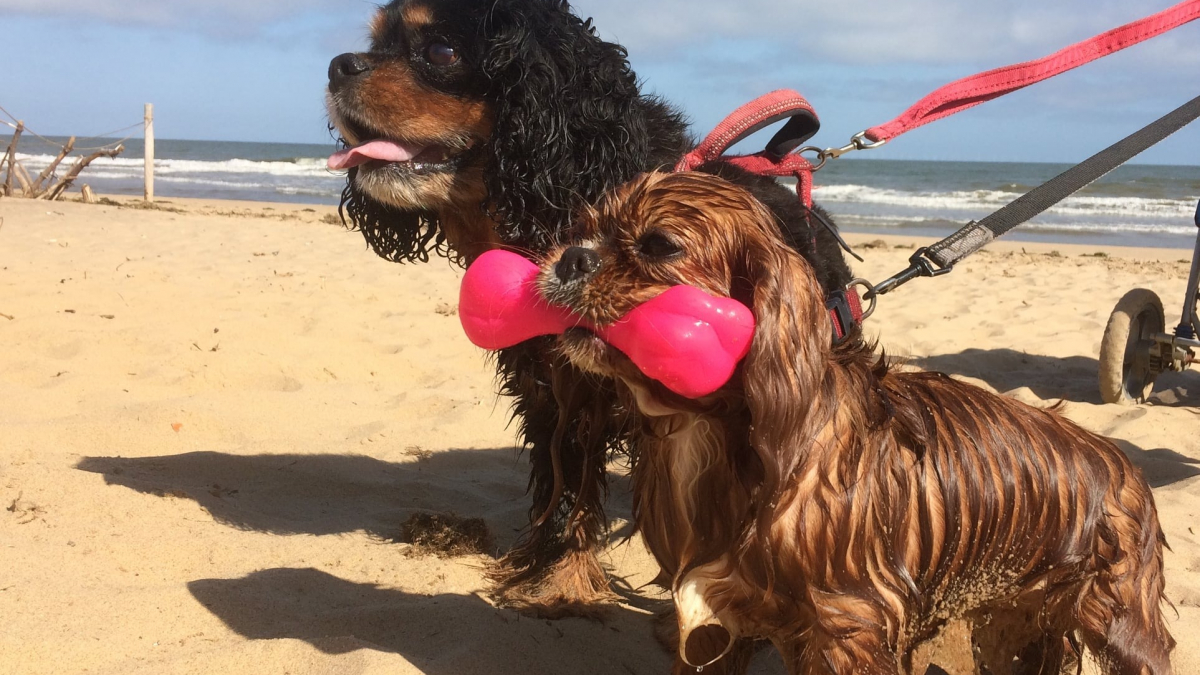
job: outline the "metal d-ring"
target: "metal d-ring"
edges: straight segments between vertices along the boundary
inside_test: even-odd
[[[814,172],[819,171],[826,163],[830,156],[827,151],[815,146],[805,146],[796,151],[797,154],[802,155],[806,152],[812,152],[816,154],[816,163],[809,162],[812,166],[811,171]]]
[[[868,293],[860,295],[860,298],[865,298],[869,299],[869,306],[863,313],[861,317],[862,321],[869,319],[874,312],[876,308],[878,300],[878,296],[874,291],[874,287],[868,280],[861,278],[855,278],[850,281],[846,288],[860,286],[866,289]]]

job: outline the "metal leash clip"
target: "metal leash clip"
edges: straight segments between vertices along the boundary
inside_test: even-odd
[[[953,265],[945,267],[936,267],[936,263],[925,256],[930,250],[927,246],[918,249],[909,259],[910,266],[896,275],[887,279],[873,287],[863,298],[869,300],[889,292],[913,279],[920,277],[936,277],[950,273],[953,269]]]
[[[852,137],[850,143],[840,148],[828,148],[822,149],[816,146],[807,146],[800,148],[797,152],[801,154],[808,152],[816,153],[815,161],[811,162],[813,166],[812,171],[819,171],[829,159],[836,159],[852,151],[875,149],[886,144],[887,140],[869,142],[866,136],[867,132],[862,131]]]

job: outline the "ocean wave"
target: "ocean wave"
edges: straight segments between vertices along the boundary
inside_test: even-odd
[[[1158,234],[1192,236],[1196,235],[1196,227],[1192,225],[1171,225],[1163,223],[1146,223],[1118,222],[1110,223],[1086,222],[1058,223],[1033,220],[1020,225],[1015,231],[1023,231],[1034,230],[1044,232],[1054,232],[1088,234]],[[931,228],[950,232],[962,228],[967,223],[943,219],[878,215],[840,214],[834,213],[835,220],[847,227],[888,228],[904,229],[917,228]]]
[[[993,211],[1013,201],[1013,192],[990,190],[936,192],[913,192],[878,188],[860,185],[821,185],[814,192],[814,198],[821,202],[834,203],[857,203],[918,209],[926,211]],[[1110,215],[1132,217],[1191,217],[1196,209],[1194,201],[1155,198],[1086,196],[1076,195],[1065,200],[1053,208],[1054,213],[1073,216]]]
[[[275,191],[281,194],[294,195],[301,195],[340,198],[342,190],[339,184],[336,189],[330,189],[308,188],[292,186],[275,186]]]
[[[1163,234],[1189,236],[1193,236],[1197,233],[1195,225],[1179,226],[1156,223],[1151,224],[1143,223],[1048,223],[1033,221],[1021,225],[1018,229],[1022,228],[1043,231],[1079,233]]]
[[[233,174],[258,174],[291,177],[330,177],[338,175],[327,168],[325,159],[311,158],[294,158],[281,161],[262,161],[239,159],[212,161],[169,159],[157,159],[154,164],[156,175],[228,173]],[[144,169],[144,158],[117,157],[113,158],[98,158],[88,169]],[[17,159],[27,164],[27,169],[41,169],[49,165],[56,157],[51,155],[24,155],[18,152]],[[73,155],[66,157],[61,166],[68,167],[78,158]]]

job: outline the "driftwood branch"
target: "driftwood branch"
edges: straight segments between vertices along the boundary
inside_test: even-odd
[[[124,144],[114,149],[98,151],[86,157],[79,158],[66,175],[46,191],[39,199],[54,201],[59,199],[65,191],[69,189],[81,172],[95,160],[102,157],[114,158],[124,151]]]
[[[7,162],[7,173],[5,181],[0,192],[6,196],[11,196],[12,192],[12,183],[14,176],[14,168],[16,150],[20,138],[24,130],[24,123],[19,120],[16,130],[5,154],[3,162]]]
[[[23,194],[26,196],[31,196],[32,189],[31,184],[31,179],[27,171],[24,166],[20,161],[16,161],[14,165],[17,180],[21,185]]]
[[[64,158],[73,150],[76,140],[73,135],[62,148],[60,152],[53,162],[39,174],[38,178],[33,184],[31,193],[27,196],[36,197],[40,194],[44,183],[55,171]]]

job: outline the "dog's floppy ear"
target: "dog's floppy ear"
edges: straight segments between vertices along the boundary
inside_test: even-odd
[[[657,100],[639,96],[639,86],[622,47],[599,39],[590,23],[575,16],[564,0],[498,0],[483,28],[489,42],[483,68],[489,99],[494,107],[494,129],[487,149],[489,165],[485,173],[491,209],[505,241],[538,248],[549,247],[573,211],[659,161],[673,163],[686,145],[681,118]],[[665,147],[670,147],[672,157],[654,158]],[[660,138],[665,129],[672,138]]]
[[[350,168],[338,211],[343,222],[349,227],[362,233],[367,243],[378,256],[393,262],[428,262],[431,253],[449,254],[436,214],[417,211],[408,211],[389,206],[372,199],[356,186],[357,168]]]
[[[756,326],[752,347],[743,365],[744,390],[753,425],[751,442],[766,468],[766,490],[771,494],[790,473],[796,454],[804,440],[796,436],[807,428],[806,416],[820,392],[822,379],[830,358],[830,326],[819,285],[809,265],[765,228],[774,226],[769,222],[746,236],[744,277],[752,287],[752,303]]]

